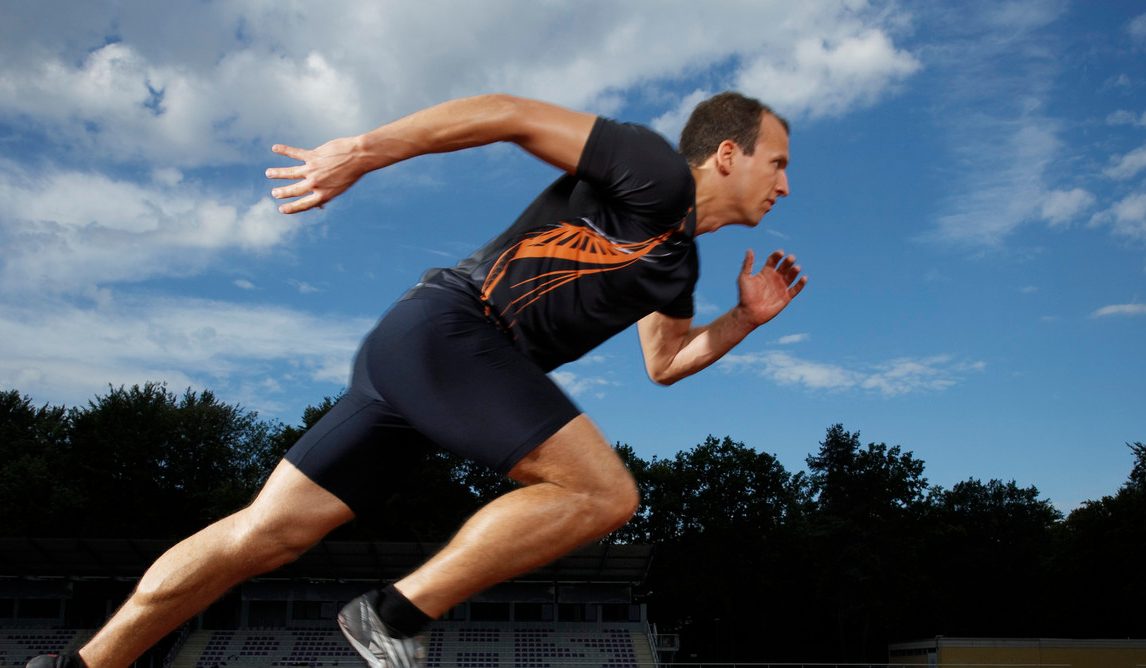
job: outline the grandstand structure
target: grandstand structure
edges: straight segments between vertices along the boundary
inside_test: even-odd
[[[647,575],[653,552],[649,546],[590,545],[528,575],[493,588],[456,607],[427,629],[427,668],[634,668],[652,666],[675,647],[672,637],[658,637],[634,591]],[[436,545],[355,541],[324,542],[292,565],[241,585],[167,639],[136,665],[151,668],[316,668],[334,666],[357,667],[364,664],[340,635],[334,619],[343,604],[369,588],[400,577],[437,550]],[[80,647],[129,593],[140,573],[171,544],[163,541],[129,540],[0,539],[0,668],[21,668],[32,655]]]
[[[974,638],[941,636],[936,638],[891,644],[889,648],[889,660],[908,668],[912,666],[1030,666],[1072,668],[1146,668],[1146,639],[1074,639],[1052,638]]]

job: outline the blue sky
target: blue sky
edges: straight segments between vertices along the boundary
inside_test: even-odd
[[[0,387],[18,389],[40,402],[79,404],[112,385],[164,381],[174,390],[208,388],[267,417],[295,423],[304,407],[344,387],[355,345],[382,311],[428,267],[451,265],[508,224],[555,171],[508,145],[418,159],[369,176],[325,210],[288,218],[276,213],[262,169],[285,162],[268,151],[275,141],[303,146],[366,130],[421,107],[455,96],[502,90],[650,125],[673,138],[695,101],[732,87],[770,103],[791,120],[791,192],[756,230],[729,229],[702,238],[698,320],[707,321],[735,303],[735,273],[746,248],[797,253],[811,283],[793,305],[713,368],[666,389],[647,381],[633,330],[554,374],[613,441],[628,442],[644,457],[669,456],[712,435],[730,435],[798,470],[832,423],[916,453],[932,483],[948,486],[970,477],[1034,484],[1063,511],[1116,490],[1131,469],[1127,442],[1146,440],[1146,8],[1137,2],[722,2],[543,3],[251,2],[4,3],[0,41]]]

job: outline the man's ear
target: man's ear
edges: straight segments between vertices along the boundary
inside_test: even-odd
[[[720,174],[726,175],[731,172],[734,160],[739,150],[738,145],[731,140],[724,140],[718,146],[714,155],[714,159],[715,165]]]

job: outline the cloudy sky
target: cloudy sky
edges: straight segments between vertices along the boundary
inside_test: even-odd
[[[735,303],[735,273],[746,248],[796,252],[811,282],[791,308],[702,375],[662,389],[645,378],[634,331],[554,374],[613,440],[631,443],[643,457],[670,456],[711,434],[733,436],[799,470],[832,423],[917,453],[935,485],[989,477],[1036,485],[1063,510],[1116,490],[1131,469],[1127,442],[1146,440],[1146,7],[1136,2],[709,2],[324,2],[245,0],[214,2],[125,1],[4,3],[0,30],[0,388],[15,388],[41,402],[80,404],[111,385],[164,381],[174,390],[208,388],[267,417],[297,423],[303,407],[343,388],[356,344],[382,311],[429,266],[451,265],[500,230],[556,173],[510,146],[421,158],[369,176],[327,209],[290,217],[276,213],[262,170],[288,162],[268,152],[275,141],[303,146],[362,131],[445,98],[494,91],[530,96],[649,125],[673,139],[692,105],[708,94],[733,87],[771,103],[792,121],[791,193],[756,230],[736,229],[703,238],[698,320],[710,319]]]

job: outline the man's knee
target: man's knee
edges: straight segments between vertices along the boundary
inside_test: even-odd
[[[270,570],[295,561],[331,530],[323,525],[316,526],[304,518],[293,519],[261,512],[253,506],[237,513],[235,526],[231,532],[231,548],[236,556],[248,559],[253,568]]]
[[[353,512],[341,501],[311,481],[284,460],[274,472],[254,502],[234,516],[235,520],[231,534],[233,546],[259,562],[276,567],[294,561],[335,528],[353,518]]]
[[[589,419],[584,415],[580,415],[519,462],[510,473],[511,477],[525,484],[552,483],[576,496],[583,517],[590,521],[604,533],[624,525],[638,509],[640,500],[638,488],[632,476],[616,453]]]
[[[592,525],[592,533],[603,535],[615,530],[627,523],[638,510],[640,497],[636,483],[626,469],[619,467],[615,472],[598,479],[593,484],[580,488],[568,489],[576,500],[572,502],[579,517]]]
[[[619,528],[628,522],[639,509],[640,499],[640,494],[634,479],[626,471],[623,477],[618,475],[618,479],[605,500],[607,505],[606,520],[608,527],[607,531],[612,531]]]

